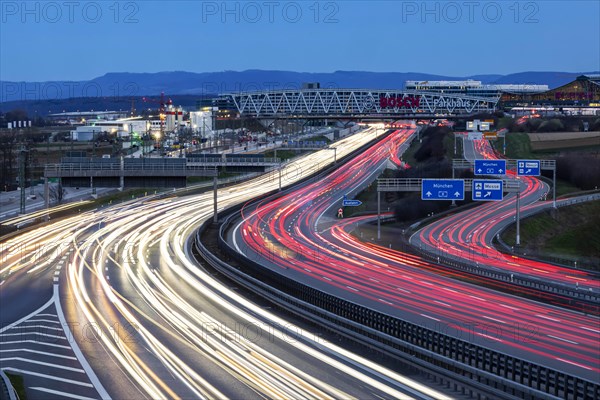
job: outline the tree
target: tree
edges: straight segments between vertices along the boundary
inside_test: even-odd
[[[49,189],[49,203],[57,204],[61,204],[62,201],[66,192],[65,190],[59,182],[59,184],[55,186],[50,184]]]
[[[26,121],[29,119],[26,111],[21,109],[17,109],[6,112],[5,116],[5,120],[8,122],[17,121]]]
[[[0,132],[0,184],[2,189],[10,187],[15,184],[18,171],[17,158],[17,132],[14,130],[7,130]]]

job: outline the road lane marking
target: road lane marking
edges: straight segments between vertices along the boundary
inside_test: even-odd
[[[32,317],[37,315],[39,313],[47,308],[53,303],[54,299],[52,297],[48,302],[43,305],[38,309],[29,314],[28,315],[1,329],[0,330],[0,334],[5,331],[17,325],[18,325]]]
[[[86,372],[88,379],[93,383],[90,386],[94,387],[102,399],[107,399],[111,398],[86,359],[78,345],[76,339],[71,342],[71,348],[82,367]],[[59,293],[58,286],[55,285],[52,299],[55,303],[56,310],[59,320],[64,328],[66,336],[74,337],[63,313]]]
[[[48,367],[61,369],[73,372],[77,372],[85,374],[85,371],[82,369],[59,365],[26,358],[20,357],[11,357],[7,358],[0,358],[0,361],[5,362],[14,361],[40,365]]]
[[[43,392],[59,396],[64,397],[80,400],[96,400],[93,398],[87,397],[73,394],[61,391],[40,387],[29,387],[29,389]]]
[[[570,361],[556,357],[555,359],[566,363],[580,367],[588,370],[592,370],[592,368],[586,366]]]
[[[62,331],[62,327],[54,327],[42,325],[20,325],[20,326],[12,328],[13,329],[17,329],[21,330],[28,329],[36,328],[52,330],[58,331]],[[27,323],[31,321],[26,321]]]
[[[0,353],[7,352],[27,352],[31,353],[44,355],[54,357],[68,359],[72,360],[76,360],[76,357],[69,356],[58,354],[47,352],[36,350],[25,348],[17,348],[15,349],[0,349]],[[5,342],[1,344],[5,344],[7,342]],[[66,347],[70,349],[69,347],[65,346]]]
[[[486,338],[500,342],[502,342],[502,340],[498,338],[493,337],[489,335],[478,332],[475,332],[476,334]]]
[[[441,320],[425,314],[420,314],[421,316],[434,320],[438,322],[442,321]]]
[[[25,323],[40,322],[49,323],[60,324],[60,322],[55,320],[39,319],[30,319],[26,321],[23,322]]]
[[[546,335],[549,337],[559,340],[569,343],[574,344],[579,344],[579,343],[569,340],[555,336],[551,335]]]
[[[487,318],[486,319],[495,321],[501,323],[505,324],[507,322],[498,319],[487,316],[483,316],[483,318]]]
[[[580,328],[586,330],[598,333],[600,333],[600,330],[597,330],[583,326],[580,326]]]
[[[71,350],[71,346],[59,345],[51,343],[33,340],[23,340],[21,341],[10,341],[2,342],[2,345],[19,344],[25,343],[30,344],[43,345],[58,348]]]
[[[436,300],[433,301],[444,306],[452,308],[450,307],[453,307],[449,304]]]
[[[475,296],[471,295],[469,295],[469,297],[482,301],[486,301],[486,300],[480,297]]]
[[[346,286],[348,289],[358,292],[359,290],[350,286]]]
[[[14,333],[4,334],[6,333],[0,334],[0,337],[16,336],[33,335],[48,337],[67,340],[67,338],[63,336],[60,336],[47,334],[36,332],[22,332],[18,333]]]
[[[512,310],[518,311],[520,309],[518,308],[517,308],[503,304],[499,304],[500,306],[511,309]]]
[[[9,371],[20,374],[27,375],[36,376],[44,378],[58,381],[72,384],[82,386],[93,388],[94,386],[90,383],[73,380],[40,373],[11,367],[7,367],[3,370]]]
[[[558,319],[557,319],[545,316],[540,314],[536,314],[536,316],[542,318],[556,322],[562,322]]]

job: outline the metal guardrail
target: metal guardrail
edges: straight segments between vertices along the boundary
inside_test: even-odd
[[[407,322],[403,320],[337,297],[265,268],[232,249],[224,238],[224,233],[238,209],[224,211],[220,214],[230,214],[219,229],[219,245],[229,256],[239,261],[242,267],[238,269],[222,261],[209,251],[200,240],[201,233],[209,227],[212,222],[206,221],[196,234],[195,247],[202,257],[214,268],[245,287],[285,308],[335,332],[383,352],[408,360],[425,368],[490,393],[490,398],[552,399],[600,399],[600,383],[589,381],[470,343],[466,341]]]
[[[200,234],[210,225],[207,221],[198,232],[195,241],[196,249],[210,265],[236,282],[282,306],[338,333],[356,340],[380,351],[406,359],[425,368],[436,371],[457,381],[470,385],[475,385],[478,389],[494,393],[490,398],[557,399],[600,399],[600,385],[589,381],[473,344],[374,310],[327,293],[267,269],[233,250],[224,239],[224,231],[230,226],[233,214],[220,226],[219,245],[228,255],[242,264],[241,268],[235,268],[219,259],[207,250],[200,240]]]
[[[214,170],[214,167],[207,167],[200,165],[189,165],[183,164],[179,165],[157,164],[131,165],[126,164],[122,166],[118,164],[93,164],[84,163],[80,164],[47,164],[44,170],[49,172],[72,171],[86,171],[90,170],[105,171],[146,171],[148,170],[153,171],[157,170],[172,171],[201,170]]]
[[[506,271],[495,269],[491,269],[484,265],[459,261],[459,259],[448,256],[443,250],[436,251],[421,249],[413,245],[413,249],[421,256],[429,261],[443,265],[447,267],[474,275],[508,283],[519,286],[532,289],[552,295],[562,296],[573,300],[575,306],[581,311],[597,315],[600,308],[600,293],[589,290],[585,290],[561,284],[549,282],[543,279],[531,276],[523,276]]]
[[[268,166],[277,165],[281,162],[281,158],[258,158],[254,159],[250,158],[230,158],[224,159],[208,158],[204,159],[200,157],[186,161],[188,166],[202,165],[211,166],[225,166],[223,167],[232,166]]]
[[[88,163],[74,164],[46,164],[44,172],[44,177],[88,177],[92,176],[96,177],[143,176],[168,176],[172,175],[191,176],[208,176],[212,177],[218,175],[218,170],[213,166],[200,165],[170,164],[145,164],[141,165],[104,163],[92,164]]]
[[[473,168],[475,162],[462,159],[452,159],[452,167],[455,169],[468,169]],[[554,160],[540,159],[540,170],[554,170],[556,167],[556,161]],[[517,169],[517,160],[511,159],[507,160],[507,169]]]

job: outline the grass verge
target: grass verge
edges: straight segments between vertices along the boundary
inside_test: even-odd
[[[20,400],[25,400],[27,399],[23,376],[10,373],[6,373],[6,374],[10,381],[12,385],[15,389]]]
[[[597,269],[600,262],[600,200],[561,208],[556,210],[551,210],[532,216],[521,221],[520,233],[522,248],[525,253],[535,256],[546,256],[560,258],[567,260],[579,261],[578,266]],[[515,243],[516,231],[516,225],[512,224],[502,235],[503,240],[509,244]]]

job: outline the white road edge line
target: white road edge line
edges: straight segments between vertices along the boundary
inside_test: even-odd
[[[109,400],[111,398],[84,356],[77,343],[76,340],[71,340],[71,345],[74,353],[91,382],[101,398]],[[58,317],[68,337],[74,338],[74,337],[67,323],[61,306],[58,285],[54,285],[53,296],[52,300],[55,301],[55,305]]]
[[[96,400],[94,399],[89,397],[81,396],[61,391],[46,388],[40,387],[30,387],[28,388],[32,390],[41,391],[47,393],[69,398],[80,400]]]
[[[82,382],[74,380],[62,378],[51,375],[44,374],[32,371],[24,370],[16,368],[8,367],[3,369],[6,371],[11,371],[20,374],[27,375],[36,376],[57,381],[68,383],[80,386],[89,387],[93,387],[92,383]]]
[[[39,313],[50,306],[54,301],[54,297],[38,309],[29,314],[28,315],[5,327],[0,329],[0,334],[9,329],[10,329],[15,326],[18,325]]]
[[[8,358],[0,358],[0,362],[7,363],[5,362],[13,361],[27,363],[40,365],[64,370],[73,372],[86,373],[83,369],[64,366],[56,364],[44,362],[36,360],[19,357],[10,357]]]

